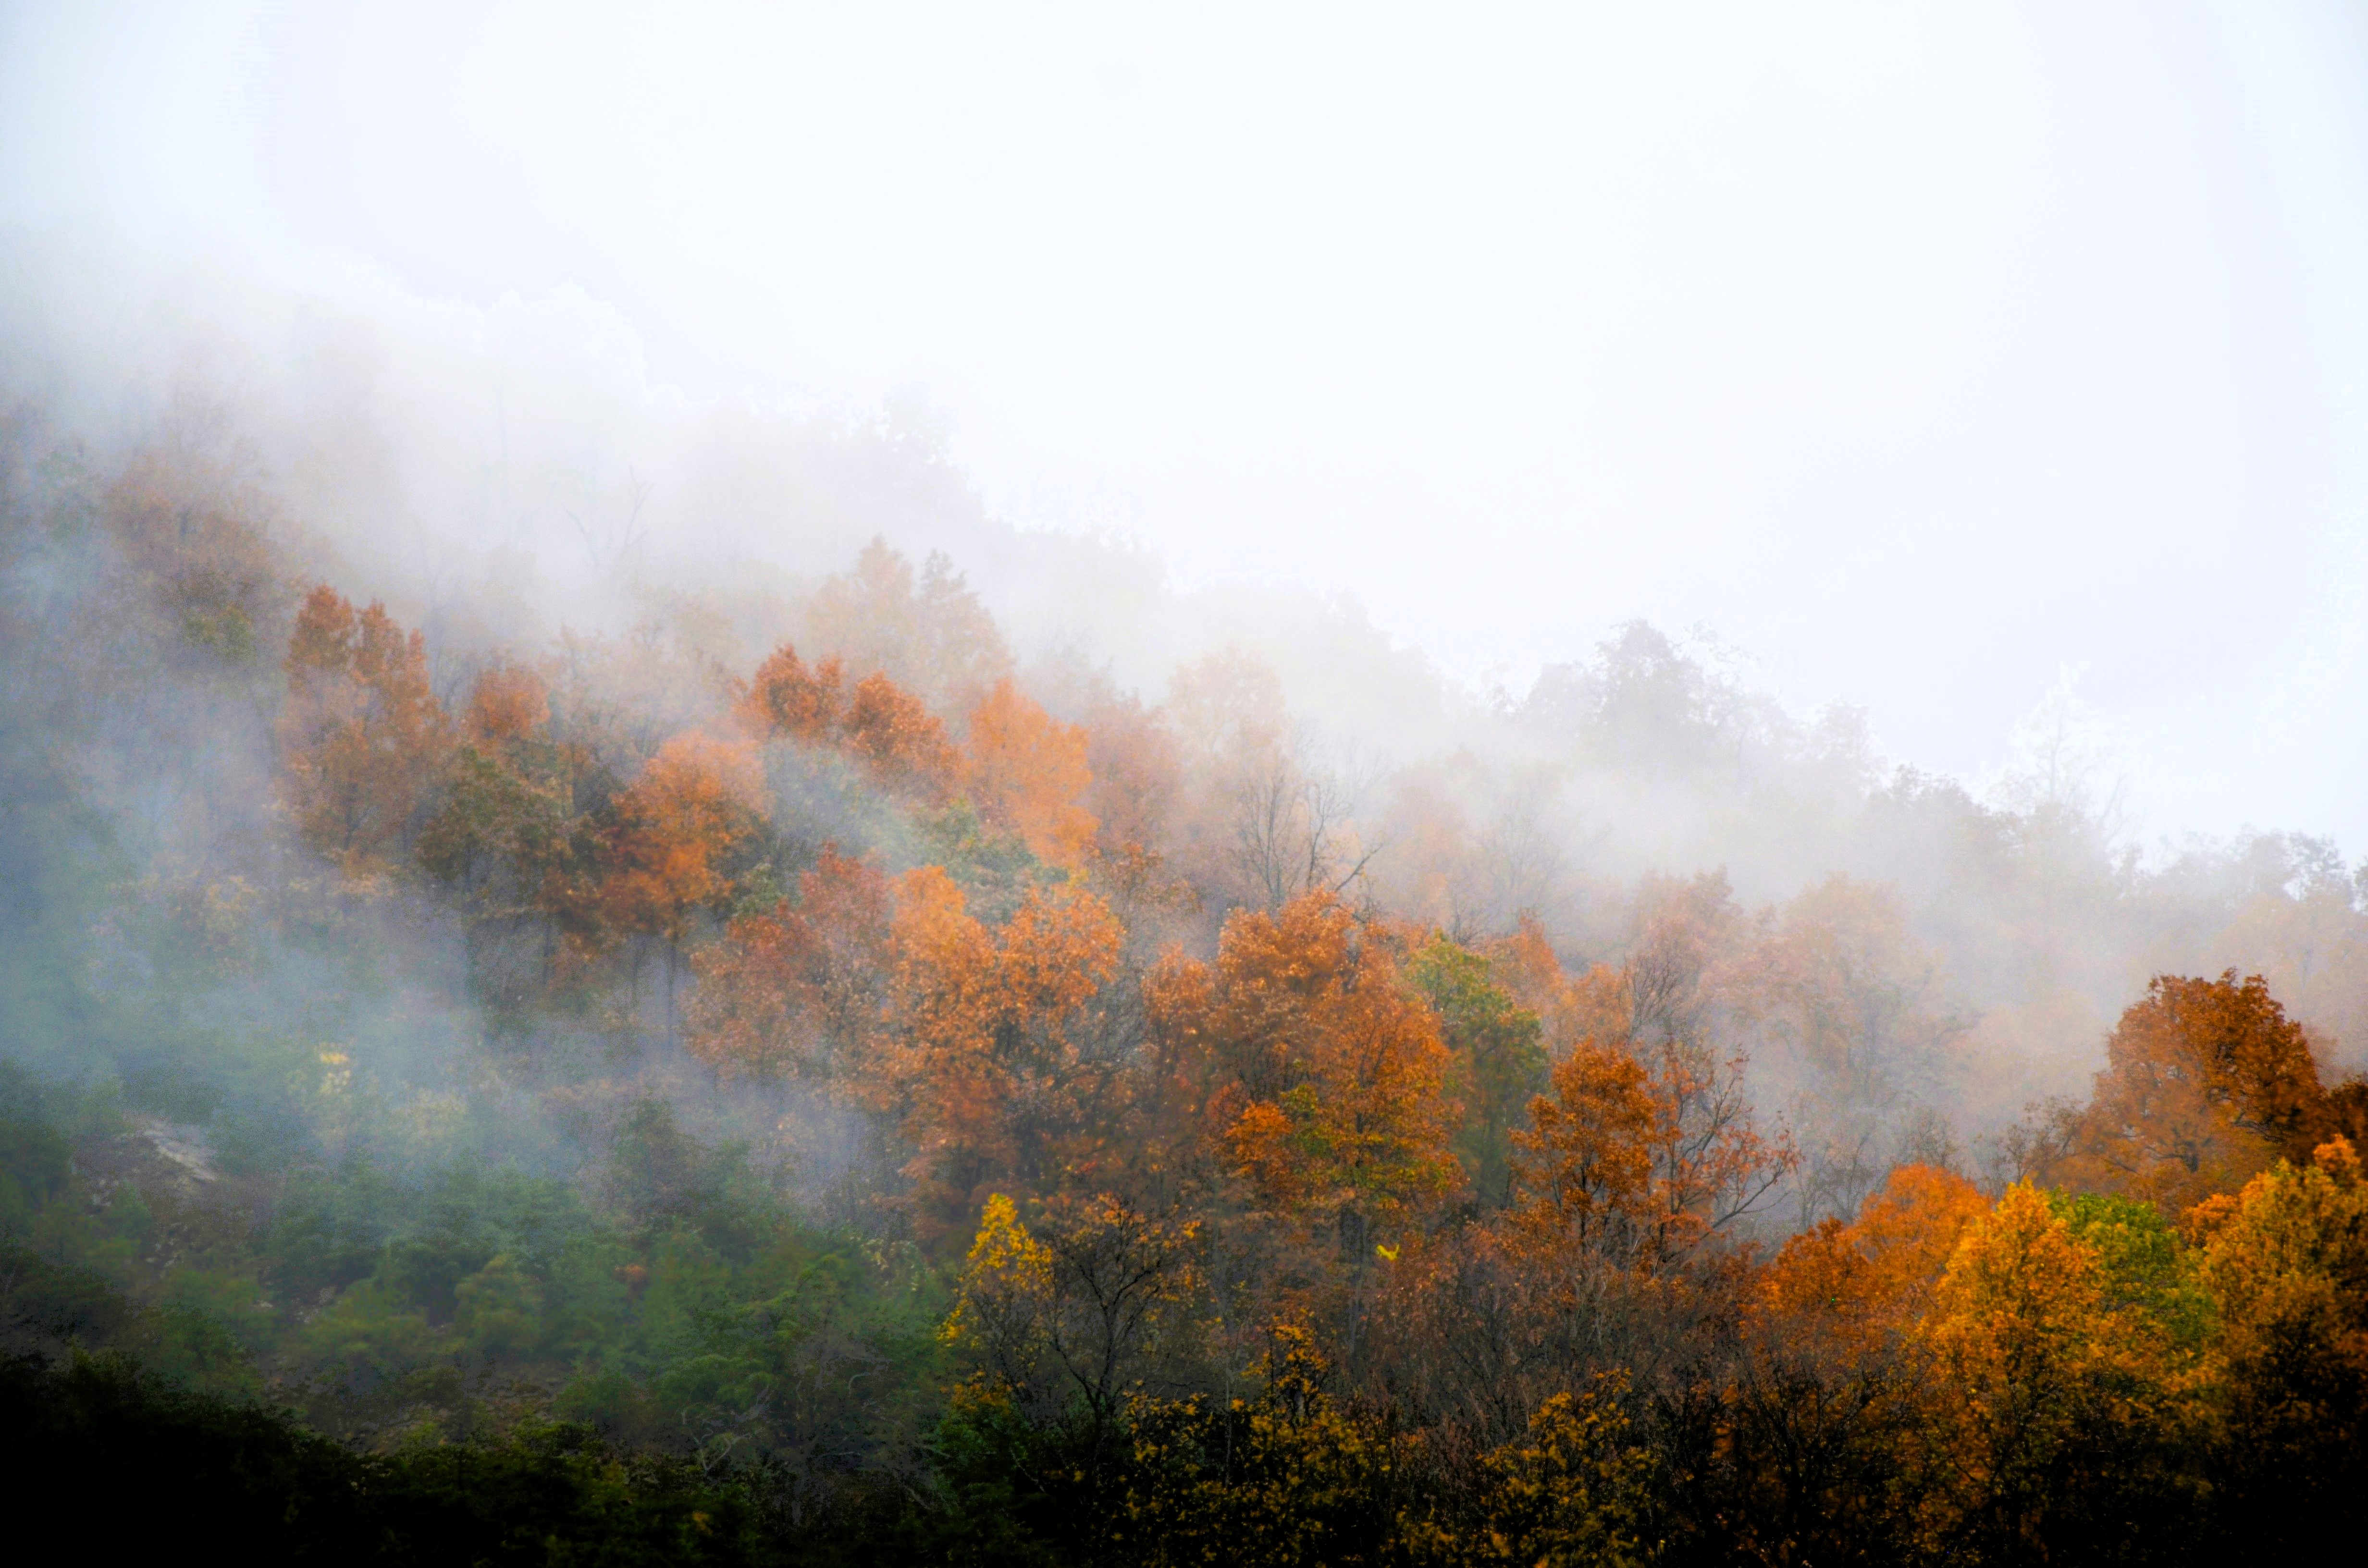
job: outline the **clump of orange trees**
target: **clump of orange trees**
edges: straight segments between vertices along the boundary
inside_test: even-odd
[[[1456,939],[1315,878],[1209,910],[1166,867],[1170,812],[1217,809],[1178,785],[1179,747],[1144,710],[1101,696],[1059,718],[996,661],[931,675],[947,713],[885,673],[781,646],[681,723],[636,733],[563,668],[489,664],[449,715],[432,689],[422,638],[321,587],[297,614],[279,731],[280,798],[297,836],[357,884],[422,877],[466,917],[486,996],[518,1015],[589,1017],[739,1092],[851,1118],[877,1155],[865,1221],[935,1262],[951,1293],[940,1342],[955,1375],[939,1453],[948,1483],[1036,1520],[1047,1550],[1082,1562],[2055,1561],[2287,1531],[2360,1495],[2368,1392],[2368,1194],[2358,1155],[2368,1087],[2325,1083],[2310,1040],[2259,979],[2157,977],[2113,1030],[2091,1099],[2026,1131],[2021,1179],[1987,1190],[1940,1163],[1830,1176],[1824,1218],[1785,1236],[1771,1211],[1807,1156],[1750,1105],[1730,1026],[1750,1022],[1870,1096],[1882,1086],[1853,1053],[1884,1029],[1934,1051],[1947,1032],[1862,971],[1907,965],[1896,909],[1858,884],[1830,883],[1740,967],[1715,960],[1736,916],[1715,878],[1671,884],[1621,962],[1568,971],[1532,916],[1498,939]],[[871,812],[823,816],[813,780],[845,779]],[[641,1015],[638,979],[653,956],[666,974],[664,1014]]]

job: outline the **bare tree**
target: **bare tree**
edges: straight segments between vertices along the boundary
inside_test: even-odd
[[[1356,782],[1306,762],[1308,747],[1304,738],[1289,747],[1262,747],[1239,771],[1233,790],[1231,858],[1245,888],[1270,909],[1313,891],[1344,891],[1360,876],[1383,846],[1380,839],[1365,840],[1355,831]]]
[[[601,496],[594,490],[585,502],[582,515],[573,508],[562,508],[580,537],[587,556],[596,569],[615,571],[647,540],[642,515],[654,487],[630,469],[623,483],[622,518],[602,517]]]

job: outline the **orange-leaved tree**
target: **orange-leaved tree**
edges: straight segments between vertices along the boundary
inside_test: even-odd
[[[1514,1202],[1502,1228],[1516,1253],[1541,1264],[1567,1265],[1588,1256],[1654,1276],[1683,1262],[1764,1200],[1795,1162],[1788,1141],[1760,1134],[1731,1066],[1703,1063],[1701,1052],[1668,1043],[1647,1054],[1592,1040],[1581,1041],[1550,1074],[1551,1092],[1531,1101],[1530,1128],[1514,1132]]]
[[[1850,1223],[1831,1218],[1789,1239],[1761,1280],[1761,1299],[1766,1307],[1801,1325],[1829,1335],[1845,1348],[1864,1353],[1881,1347],[1930,1312],[1933,1293],[1967,1226],[1987,1216],[1991,1205],[1969,1181],[1952,1172],[1917,1163],[1896,1167]]]
[[[600,925],[609,931],[658,939],[665,950],[669,1032],[677,966],[696,916],[723,904],[734,889],[729,864],[736,848],[758,831],[764,813],[762,778],[751,747],[688,731],[668,740],[610,804],[610,817],[601,834],[601,874],[594,902]]]
[[[916,1153],[909,1166],[923,1226],[941,1235],[966,1221],[991,1184],[1043,1193],[1063,1167],[1092,1163],[1095,1139],[1117,1112],[1125,1062],[1099,1029],[1096,999],[1117,972],[1124,932],[1101,900],[1072,887],[1034,889],[998,931],[970,915],[961,888],[939,867],[908,872],[898,888],[893,931],[896,957],[889,1000],[893,1043],[866,1080],[872,1104],[896,1116]]]
[[[1666,1108],[1643,1064],[1624,1051],[1587,1040],[1552,1069],[1552,1095],[1535,1097],[1528,1127],[1513,1132],[1513,1206],[1500,1227],[1516,1256],[1541,1259],[1576,1253],[1624,1258],[1634,1251],[1654,1220],[1653,1151],[1662,1131]]]
[[[543,680],[534,671],[508,664],[498,664],[483,671],[473,683],[464,727],[470,742],[488,748],[528,738],[550,722],[549,690]]]
[[[735,715],[751,733],[768,737],[784,737],[816,744],[835,744],[843,720],[846,704],[844,668],[839,658],[827,658],[809,669],[791,644],[784,643],[760,664],[736,707]]]
[[[759,739],[787,739],[839,752],[863,766],[875,784],[894,792],[937,802],[949,796],[960,773],[960,758],[947,736],[944,725],[917,697],[877,671],[848,686],[842,660],[831,656],[810,667],[787,642],[760,664],[734,711],[741,726]]]
[[[2125,1011],[2107,1044],[2108,1063],[2097,1075],[2090,1105],[2073,1129],[2069,1156],[2048,1174],[2067,1184],[2150,1199],[2175,1211],[2217,1192],[2234,1191],[2281,1155],[2306,1161],[2329,1103],[2301,1025],[2288,1018],[2258,974],[2239,982],[2232,970],[2215,980],[2158,975],[2149,984],[2146,995]]]
[[[1987,1214],[1967,1224],[1910,1342],[1924,1372],[1923,1450],[1913,1459],[1930,1547],[1979,1560],[2043,1549],[2051,1522],[2070,1503],[2123,1481],[2122,1433],[2142,1441],[2169,1430],[2186,1365],[2165,1320],[2132,1289],[2127,1255],[2117,1259],[2103,1248],[2124,1225],[2080,1225],[2076,1203],[2019,1183]]]
[[[1460,1112],[1448,1090],[1450,1060],[1433,1013],[1402,979],[1389,939],[1361,924],[1336,896],[1319,890],[1271,911],[1238,910],[1224,925],[1214,966],[1171,955],[1145,986],[1152,1028],[1182,1085],[1205,1153],[1243,1177],[1262,1204],[1295,1219],[1335,1225],[1349,1256],[1361,1260],[1367,1234],[1439,1199],[1460,1183],[1461,1173],[1448,1142]]]
[[[1177,739],[1158,711],[1145,709],[1138,699],[1111,699],[1092,705],[1083,716],[1091,791],[1085,804],[1098,823],[1100,846],[1106,857],[1142,857],[1162,855],[1168,837],[1171,815],[1182,786],[1182,762]]]
[[[885,675],[875,673],[856,683],[842,728],[846,749],[866,766],[882,787],[933,802],[948,797],[959,774],[959,756],[947,737],[944,724],[916,697],[894,685]]]
[[[1499,971],[1517,999],[1541,1018],[1543,1042],[1550,1057],[1557,1061],[1569,1054],[1582,1040],[1624,1040],[1631,1032],[1632,1000],[1628,983],[1620,971],[1600,963],[1575,979],[1565,971],[1543,926],[1534,914],[1525,912],[1518,917],[1515,932],[1500,943]]]
[[[324,585],[311,591],[299,613],[286,659],[288,698],[279,722],[282,794],[306,842],[352,872],[384,864],[411,844],[451,742],[450,725],[429,686],[423,640],[416,631],[406,634],[376,601],[358,614],[349,600]]]
[[[966,781],[972,801],[986,822],[1019,834],[1039,859],[1074,870],[1081,869],[1099,826],[1084,806],[1093,782],[1087,763],[1087,736],[1082,728],[1060,723],[1008,679],[1000,680],[970,714]]]
[[[439,806],[420,834],[416,851],[420,865],[469,897],[482,914],[522,916],[537,910],[548,890],[564,880],[571,836],[568,790],[552,764],[556,748],[531,744],[550,721],[547,687],[533,672],[503,664],[482,672],[473,685],[463,724],[463,736],[450,758]]]
[[[893,960],[888,883],[875,868],[825,846],[814,867],[800,875],[797,901],[733,918],[721,939],[700,949],[692,962],[700,983],[689,1007],[686,1043],[694,1055],[726,1075],[828,1081],[862,1070],[880,1047]]]

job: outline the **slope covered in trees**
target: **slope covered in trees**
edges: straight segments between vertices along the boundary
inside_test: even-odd
[[[1846,722],[1797,722],[1639,625],[1513,700],[1459,707],[1448,744],[1349,758],[1252,641],[1207,648],[1138,690],[1072,643],[1023,655],[951,560],[871,544],[833,574],[737,597],[666,599],[624,631],[507,635],[478,601],[405,607],[284,517],[237,445],[185,426],[102,458],[26,408],[0,450],[0,707],[8,811],[0,824],[0,1223],[13,1440],[56,1453],[182,1452],[276,1495],[342,1498],[270,1516],[356,1554],[531,1553],[564,1537],[680,1560],[875,1553],[960,1562],[2187,1561],[2356,1520],[2368,1382],[2368,888],[2323,844],[2270,835],[2142,862],[2071,785],[1986,807],[1946,780],[1874,774]],[[1748,847],[1742,876],[1698,851]]]

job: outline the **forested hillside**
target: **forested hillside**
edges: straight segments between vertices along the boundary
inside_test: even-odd
[[[0,438],[0,1286],[19,1461],[103,1494],[110,1451],[241,1477],[187,1506],[253,1508],[298,1551],[559,1561],[560,1542],[662,1560],[855,1556],[974,1562],[2159,1562],[2298,1545],[2360,1510],[2368,1393],[2368,873],[2307,836],[2142,848],[2060,745],[1992,795],[1881,764],[1859,714],[1791,715],[1703,650],[1634,623],[1516,694],[1463,692],[1336,606],[1195,604],[1104,541],[989,602],[959,551],[1008,582],[1065,547],[988,527],[937,449],[882,426],[802,428],[789,466],[851,543],[825,573],[670,567],[627,486],[566,507],[602,596],[582,617],[532,574],[449,580],[305,500],[335,486],[266,462],[234,417],[179,404],[110,445],[26,398]],[[1044,582],[1127,603],[1047,619]]]

